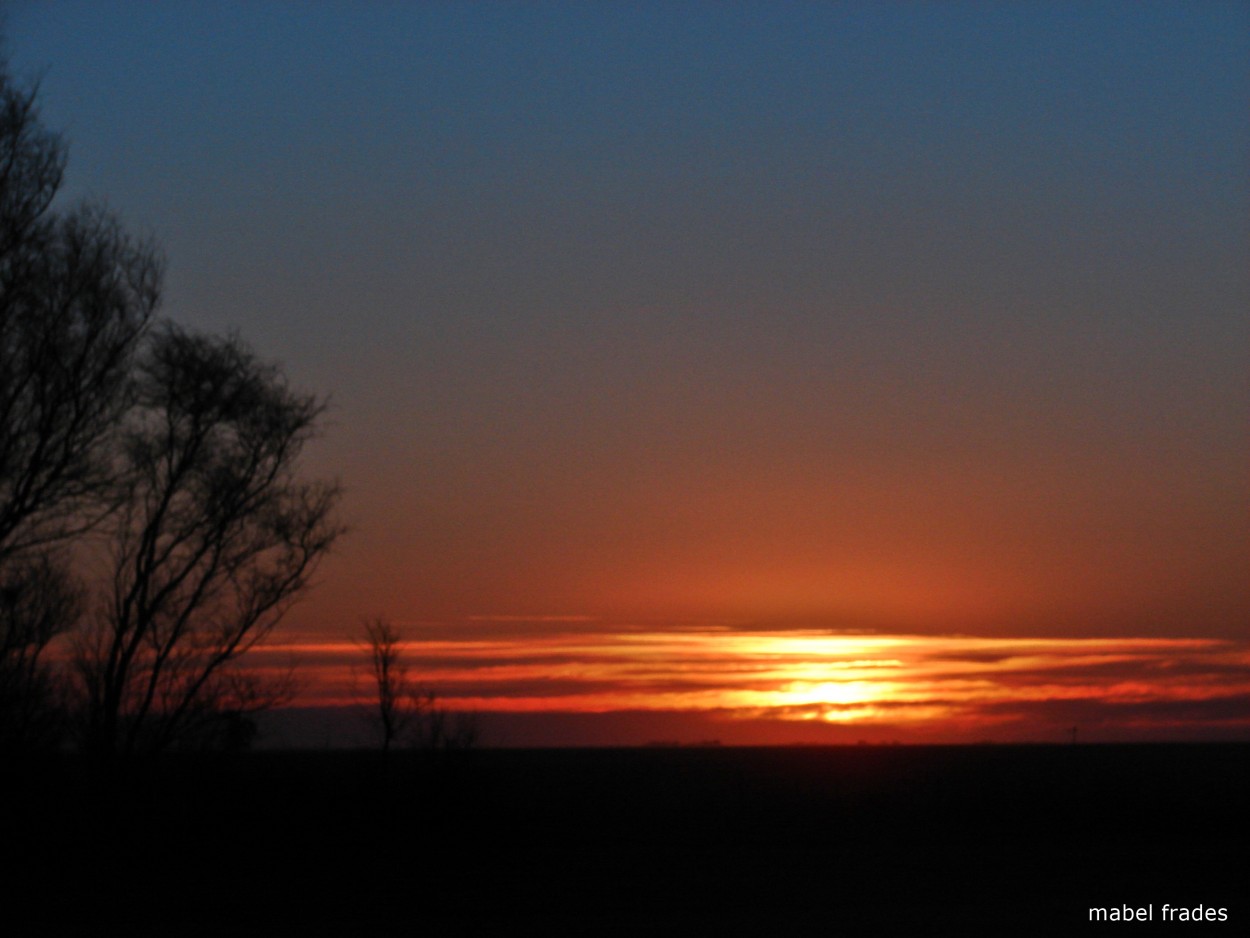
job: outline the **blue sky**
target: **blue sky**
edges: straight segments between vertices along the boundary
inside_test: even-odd
[[[5,29],[11,69],[40,80],[44,120],[71,142],[66,196],[102,199],[168,254],[166,313],[201,328],[238,330],[304,387],[330,394],[335,406],[310,468],[344,478],[354,533],[296,624],[325,635],[370,614],[457,621],[481,614],[696,618],[995,633],[1241,634],[1249,612],[1250,458],[1250,6],[1232,3],[862,4],[50,4],[9,6]]]

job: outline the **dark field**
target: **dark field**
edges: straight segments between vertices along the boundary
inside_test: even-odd
[[[8,934],[95,934],[116,923],[132,934],[204,935],[371,934],[600,935],[667,934],[856,935],[1141,933],[1245,934],[1249,919],[1250,745],[919,747],[489,751],[446,754],[254,754],[229,758],[179,757],[132,770],[107,785],[91,779],[72,761],[7,767],[3,851],[18,864],[0,886],[7,919],[22,923]],[[1154,905],[1155,922],[1087,924],[1090,906],[1121,907]],[[1162,904],[1226,908],[1227,922],[1159,922]]]

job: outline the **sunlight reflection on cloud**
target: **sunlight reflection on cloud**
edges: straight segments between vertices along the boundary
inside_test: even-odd
[[[564,631],[549,635],[411,641],[404,647],[412,674],[453,708],[511,712],[698,711],[726,719],[834,722],[872,727],[955,723],[991,726],[1032,719],[1030,714],[1056,711],[1056,707],[1097,704],[1103,713],[1130,712],[1136,722],[1152,718],[1144,706],[1155,706],[1160,725],[1174,725],[1181,705],[1208,702],[1207,710],[1190,708],[1188,719],[1249,726],[1250,715],[1231,716],[1221,702],[1250,693],[1250,650],[1245,643],[1208,639],[1035,639],[826,633],[817,631],[751,632],[688,627],[674,630]],[[356,643],[274,646],[263,651],[257,665],[264,666],[267,656],[299,657],[307,683],[302,705],[349,705],[367,698],[362,649]]]

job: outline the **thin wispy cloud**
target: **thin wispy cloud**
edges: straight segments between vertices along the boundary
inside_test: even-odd
[[[804,630],[743,632],[681,628],[670,631],[640,630],[411,641],[403,647],[412,672],[452,708],[511,713],[688,711],[723,724],[730,733],[735,721],[850,725],[862,732],[907,730],[912,736],[937,741],[976,732],[1017,738],[1053,734],[1056,720],[1095,726],[1105,734],[1121,729],[1172,733],[1183,719],[1189,726],[1250,729],[1250,712],[1238,712],[1236,703],[1250,693],[1250,644],[1228,640],[1131,638],[1065,640],[830,633]],[[346,690],[360,649],[336,642],[274,648],[264,653],[301,656],[316,688],[302,703],[335,706],[359,701]]]

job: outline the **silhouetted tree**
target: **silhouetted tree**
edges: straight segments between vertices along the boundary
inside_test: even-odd
[[[167,325],[154,333],[139,364],[134,403],[126,428],[121,471],[127,494],[114,517],[110,602],[78,649],[77,662],[87,697],[86,745],[99,756],[159,751],[198,734],[224,714],[244,715],[274,704],[276,690],[239,672],[235,665],[245,652],[266,637],[305,588],[316,564],[343,530],[332,516],[340,492],[335,484],[302,481],[295,470],[302,447],[312,434],[324,406],[313,397],[291,391],[277,367],[259,361],[239,339],[198,335]]]
[[[332,516],[339,492],[334,484],[301,481],[296,471],[299,456],[322,411],[321,401],[289,390],[279,368],[260,361],[236,338],[214,338],[154,324],[163,267],[154,249],[129,238],[110,214],[94,207],[52,208],[63,178],[66,148],[38,119],[35,90],[18,87],[0,62],[0,747],[49,740],[63,715],[64,682],[56,682],[46,653],[57,637],[79,624],[85,596],[69,565],[88,531],[108,547],[107,605],[76,640],[77,708],[85,743],[101,756],[246,740],[253,714],[289,692],[289,682],[261,680],[236,668],[240,656],[269,633],[308,584],[312,569],[342,531]]]
[[[407,667],[401,662],[400,635],[397,628],[387,619],[379,617],[363,622],[364,641],[370,656],[371,671],[377,696],[372,716],[379,732],[383,751],[389,751],[393,743],[406,732],[415,714],[407,678]]]
[[[66,567],[65,542],[99,524],[119,503],[115,461],[118,428],[130,404],[132,365],[158,302],[162,266],[153,248],[129,239],[109,213],[84,205],[60,213],[51,208],[63,178],[66,148],[59,136],[46,130],[39,121],[35,89],[19,88],[0,64],[0,745],[26,744],[47,737],[59,709],[52,706],[55,688],[42,654],[54,637],[75,625],[82,593]]]
[[[363,622],[364,644],[369,655],[376,696],[371,713],[372,721],[378,730],[383,751],[389,751],[394,744],[402,741],[419,748],[438,749],[460,749],[472,747],[478,740],[477,724],[472,714],[451,712],[442,707],[433,692],[409,680],[407,667],[402,658],[402,635],[388,619],[380,617]]]
[[[79,207],[63,215],[49,210],[64,172],[64,144],[39,125],[32,92],[19,89],[0,71],[0,558],[61,541],[93,526],[116,502],[111,447],[120,418],[128,406],[132,362],[160,298],[161,264],[152,248],[129,240],[112,217],[97,208]]]
[[[463,711],[451,711],[441,705],[434,694],[427,692],[419,700],[418,732],[414,742],[418,747],[439,750],[461,750],[474,748],[481,737],[476,713]]]
[[[47,750],[56,747],[63,737],[65,714],[64,688],[42,655],[55,637],[78,620],[83,594],[60,559],[45,552],[12,560],[0,567],[0,750],[15,751]]]

